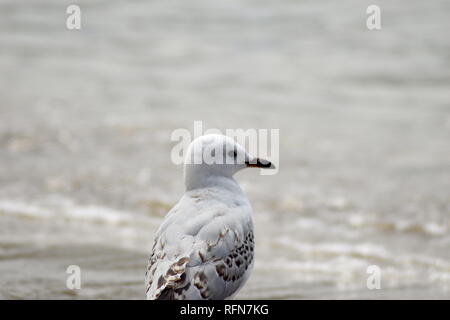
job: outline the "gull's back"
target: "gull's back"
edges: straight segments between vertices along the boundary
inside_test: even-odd
[[[216,187],[191,190],[185,193],[181,200],[166,216],[156,235],[146,274],[146,291],[147,299],[227,299],[235,295],[248,278],[253,265],[254,241],[252,215],[252,210],[248,200],[237,185],[237,189],[232,191]]]

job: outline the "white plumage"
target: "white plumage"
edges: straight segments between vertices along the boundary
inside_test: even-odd
[[[233,297],[249,277],[254,261],[254,241],[252,215],[252,208],[247,198],[233,177],[234,173],[246,167],[274,168],[271,164],[252,157],[239,145],[229,138],[219,135],[207,135],[194,140],[188,149],[184,169],[186,192],[178,203],[170,210],[157,232],[146,274],[146,291],[147,299],[224,299]],[[194,158],[205,160],[205,152],[220,160],[213,163],[206,161],[193,163]]]

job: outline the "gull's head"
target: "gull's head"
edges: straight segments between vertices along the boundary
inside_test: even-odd
[[[187,151],[184,164],[184,176],[187,189],[192,189],[204,185],[210,178],[219,176],[231,178],[234,174],[242,169],[250,167],[259,168],[275,168],[271,162],[263,160],[251,155],[239,144],[227,136],[215,134],[202,135],[190,143]]]

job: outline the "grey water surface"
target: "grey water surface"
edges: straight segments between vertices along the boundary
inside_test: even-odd
[[[299,1],[259,0],[225,1],[197,0],[109,1],[78,0],[82,13],[82,30],[66,29],[66,7],[74,1],[58,0],[0,0],[0,299],[144,299],[144,272],[154,233],[165,214],[183,194],[182,167],[171,162],[171,133],[177,128],[193,129],[194,120],[201,120],[206,128],[280,129],[279,174],[264,177],[253,169],[235,176],[253,204],[256,238],[256,262],[253,274],[237,299],[338,299],[383,298],[450,299],[450,26],[448,1],[380,1],[382,30],[370,31],[366,28],[366,9],[373,1]],[[81,290],[69,290],[66,286],[68,265],[81,267]],[[378,265],[381,271],[381,290],[367,289],[367,266]]]

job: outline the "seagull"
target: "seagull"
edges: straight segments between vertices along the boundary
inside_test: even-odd
[[[188,148],[184,162],[184,173],[185,193],[176,205],[166,215],[156,234],[145,277],[147,300],[215,300],[232,299],[242,287],[249,277],[254,264],[254,235],[251,204],[233,176],[237,172],[247,167],[262,168],[276,168],[271,162],[254,157],[247,153],[243,147],[227,136],[212,134],[201,136],[192,141]]]

